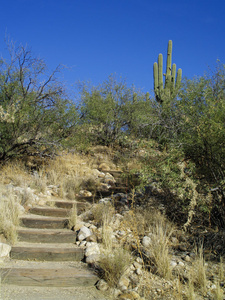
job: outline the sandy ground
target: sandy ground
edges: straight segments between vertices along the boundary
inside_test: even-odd
[[[21,286],[7,285],[5,284],[1,286],[0,299],[3,300],[46,300],[44,299],[53,300],[106,300],[111,299],[109,295],[104,295],[94,287],[88,288],[68,288],[46,287],[29,287]]]

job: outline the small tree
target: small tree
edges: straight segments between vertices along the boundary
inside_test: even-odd
[[[132,126],[135,107],[135,100],[139,101],[143,96],[134,92],[134,88],[127,87],[126,82],[123,80],[118,81],[114,76],[109,76],[108,80],[99,86],[90,88],[85,85],[82,85],[81,90],[81,123],[89,126],[90,137],[94,143],[98,143],[108,145],[115,143],[123,134],[129,132]]]
[[[0,59],[0,160],[6,160],[10,158],[25,155],[45,155],[54,153],[55,149],[60,146],[62,141],[72,133],[72,129],[77,121],[76,114],[76,110],[73,104],[67,99],[63,85],[57,79],[57,74],[60,70],[59,67],[48,76],[46,66],[43,60],[32,56],[31,51],[22,46],[17,47],[10,45],[9,50],[10,60]]]

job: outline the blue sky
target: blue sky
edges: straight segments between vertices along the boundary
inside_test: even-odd
[[[133,84],[145,92],[153,90],[153,64],[157,59],[159,53],[163,53],[165,61],[168,40],[173,39],[173,62],[183,70],[183,75],[190,78],[196,75],[203,75],[210,65],[213,69],[218,58],[225,64],[225,0],[161,0],[157,1],[143,0],[0,0],[1,7],[0,16],[0,54],[5,55],[5,48],[4,39],[6,34],[16,42],[29,45],[35,54],[44,58],[49,68],[54,69],[59,63],[70,67],[63,72],[68,87],[79,80],[89,80],[95,85],[105,80],[110,74],[115,73],[127,79],[128,84]]]

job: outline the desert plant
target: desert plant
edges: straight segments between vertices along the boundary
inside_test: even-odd
[[[176,77],[176,64],[173,64],[171,68],[172,60],[172,40],[169,40],[168,44],[167,57],[167,62],[165,78],[165,83],[163,87],[163,55],[159,53],[158,60],[158,64],[156,61],[153,66],[154,84],[154,89],[156,100],[161,103],[162,103],[166,100],[168,100],[175,97],[181,84],[182,70],[178,68],[177,76],[177,80]]]
[[[62,145],[62,141],[70,135],[77,122],[75,106],[67,98],[63,84],[58,81],[56,74],[60,71],[59,67],[49,75],[47,75],[46,66],[43,60],[32,56],[31,51],[22,46],[16,47],[13,43],[9,43],[9,50],[10,60],[1,59],[0,66],[0,130],[1,134],[0,153],[0,160],[5,161],[12,158],[27,155],[38,155],[42,156],[54,154],[57,148]]]
[[[194,262],[193,263],[192,268],[190,272],[190,279],[193,283],[194,285],[198,287],[203,294],[205,294],[207,290],[207,284],[206,271],[206,267],[204,258],[203,253],[203,245],[199,245],[201,246],[196,250],[197,254]]]
[[[132,258],[129,252],[121,248],[115,248],[115,249],[102,253],[99,263],[99,265],[102,271],[102,277],[107,281],[108,285],[112,287],[116,287],[121,277],[127,269],[131,263],[132,262]]]
[[[17,199],[11,190],[8,190],[1,186],[0,200],[0,233],[2,233],[9,241],[13,243],[16,241],[17,237],[16,228],[19,224],[19,212],[18,201]]]
[[[97,203],[99,204],[94,204],[91,211],[92,211],[93,217],[93,218],[98,225],[101,226],[103,225],[103,221],[104,222],[108,224],[109,224],[115,212],[115,208],[113,207],[111,203]]]
[[[152,242],[151,243],[149,247],[151,257],[150,260],[153,260],[154,267],[157,274],[167,279],[170,279],[172,275],[172,271],[170,263],[171,259],[171,257],[169,253],[169,241],[172,234],[173,230],[171,226],[167,226],[166,223],[162,222],[157,222],[150,230],[152,234],[151,235]]]
[[[77,218],[77,205],[78,204],[74,203],[72,209],[70,210],[69,217],[69,228],[72,228],[76,226]]]

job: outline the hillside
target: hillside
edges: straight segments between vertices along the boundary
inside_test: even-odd
[[[202,221],[205,217],[201,210],[191,206],[183,207],[184,203],[179,200],[172,188],[166,188],[157,181],[157,176],[162,173],[153,172],[157,161],[165,161],[169,152],[161,151],[155,142],[121,148],[116,148],[101,146],[91,147],[84,155],[78,152],[70,153],[63,152],[54,159],[41,159],[28,158],[24,160],[15,160],[4,165],[1,169],[1,241],[12,246],[13,252],[21,237],[22,217],[37,214],[37,210],[57,210],[58,203],[76,203],[68,217],[67,229],[75,235],[74,246],[85,252],[83,263],[90,266],[92,271],[97,272],[96,287],[92,286],[89,294],[83,294],[83,298],[92,299],[96,297],[109,299],[109,294],[112,299],[223,299],[224,281],[224,262],[225,236],[223,231],[209,226]],[[62,289],[37,287],[35,289],[38,293],[42,291],[44,296],[57,290],[57,294],[66,299],[72,299],[76,295],[77,299],[82,299],[82,288],[66,288],[62,286]],[[3,292],[17,291],[18,295],[23,291],[29,295],[29,287],[16,287],[4,284],[3,279]],[[143,169],[147,160],[152,167],[151,174],[147,176]],[[180,181],[191,187],[192,183],[185,179],[181,166],[180,171]],[[5,263],[14,268],[12,251],[11,258],[6,258]],[[35,258],[32,264],[43,265],[43,257],[38,264]],[[82,237],[84,228],[91,233]],[[164,164],[159,172],[167,172]],[[194,213],[190,213],[192,209],[196,209]],[[199,198],[204,196],[198,193]],[[17,262],[17,267],[22,263]],[[21,262],[25,263],[24,257]]]

